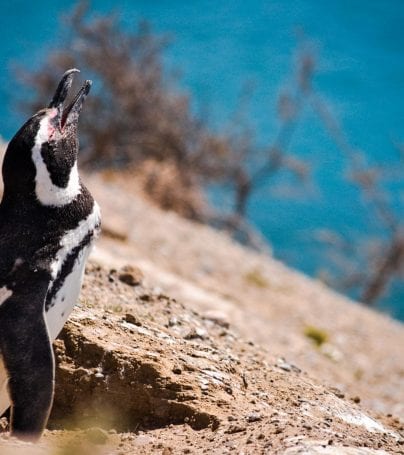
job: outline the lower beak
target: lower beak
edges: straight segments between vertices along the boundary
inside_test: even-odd
[[[58,113],[57,117],[59,121],[59,125],[62,130],[68,124],[77,123],[84,101],[90,90],[92,83],[90,80],[86,80],[82,87],[73,100],[65,109],[63,104],[67,97],[69,89],[70,89],[73,81],[74,74],[79,72],[79,70],[74,68],[65,72],[48,107],[57,109]]]

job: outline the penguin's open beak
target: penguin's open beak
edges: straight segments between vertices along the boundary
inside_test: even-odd
[[[60,82],[59,83],[54,96],[48,107],[49,108],[56,108],[58,112],[56,118],[58,122],[58,125],[61,131],[67,126],[73,124],[77,124],[78,120],[84,101],[90,90],[93,81],[88,80],[87,79],[71,103],[65,108],[63,104],[67,97],[69,89],[71,88],[74,74],[80,72],[78,69],[73,68],[65,72]]]

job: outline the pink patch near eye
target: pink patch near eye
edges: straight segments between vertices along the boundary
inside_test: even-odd
[[[51,110],[48,115],[48,117],[52,119],[52,118],[56,117],[57,113],[58,115],[58,110],[55,108],[51,109]]]
[[[52,122],[48,122],[48,138],[51,138],[53,135],[55,131],[55,127],[50,123]],[[55,108],[54,108],[49,112],[48,117],[50,119],[52,119],[57,116],[58,112],[59,111]]]

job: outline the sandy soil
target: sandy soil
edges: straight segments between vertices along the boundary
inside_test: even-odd
[[[244,453],[248,454],[269,453],[404,453],[404,441],[400,435],[403,428],[399,420],[390,417],[378,418],[372,416],[336,389],[324,386],[284,358],[275,357],[265,349],[250,341],[245,341],[222,320],[203,316],[158,290],[139,285],[132,286],[140,280],[138,271],[107,269],[93,264],[88,268],[80,306],[73,314],[54,347],[57,361],[56,396],[48,431],[34,453],[144,453]],[[0,440],[1,453],[12,453],[11,448],[25,454],[30,447],[12,440]]]
[[[130,263],[140,266],[145,273],[146,282],[185,302],[203,314],[216,314],[229,322],[244,337],[262,345],[275,355],[287,357],[313,376],[339,388],[350,397],[359,397],[366,406],[376,411],[392,413],[404,419],[404,327],[399,322],[356,303],[332,291],[320,283],[290,269],[267,255],[249,251],[232,241],[225,235],[204,226],[184,220],[173,213],[163,212],[121,191],[118,187],[93,177],[89,182],[102,207],[106,234],[99,243],[95,256],[105,264],[119,266]],[[319,347],[307,333],[319,331],[326,341]]]
[[[404,355],[403,350],[404,330],[401,324],[352,302],[266,256],[244,249],[220,233],[157,209],[125,193],[118,186],[95,177],[87,179],[103,210],[104,232],[87,270],[80,303],[54,346],[57,363],[56,396],[49,427],[40,443],[34,447],[8,438],[7,432],[0,437],[0,453],[117,454],[235,453],[254,454],[341,454],[404,453]]]

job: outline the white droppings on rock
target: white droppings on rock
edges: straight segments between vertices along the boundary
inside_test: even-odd
[[[388,452],[382,450],[378,450],[362,447],[333,446],[327,445],[328,441],[322,440],[305,440],[292,447],[287,448],[283,453],[283,455],[388,455]]]
[[[202,372],[213,380],[213,382],[217,383],[222,383],[227,379],[228,381],[229,377],[224,373],[220,373],[222,372],[206,369],[202,370]]]
[[[351,409],[350,412],[342,413],[337,411],[336,416],[350,424],[356,425],[364,427],[368,431],[374,433],[374,432],[387,433],[396,438],[399,438],[399,435],[387,429],[381,424],[360,411],[353,413]]]

